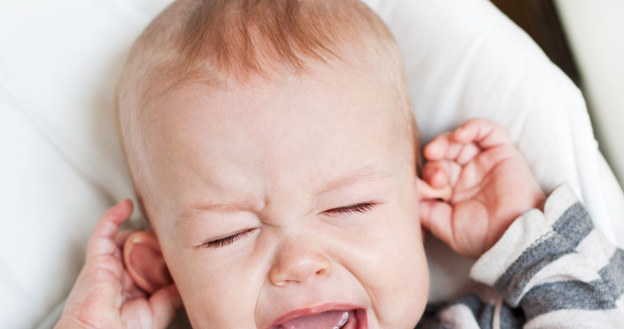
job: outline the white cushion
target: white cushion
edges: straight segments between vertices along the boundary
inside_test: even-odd
[[[32,328],[68,293],[82,264],[86,244],[97,219],[112,204],[133,194],[115,131],[112,113],[113,88],[122,63],[133,41],[150,21],[171,0],[132,0],[85,1],[11,0],[0,3],[0,143],[5,156],[0,166],[2,208],[0,238],[0,322],[8,328]],[[496,121],[507,128],[546,191],[567,179],[586,204],[597,224],[612,240],[624,245],[624,227],[614,218],[624,218],[624,199],[616,182],[597,149],[582,97],[572,83],[551,63],[528,37],[485,0],[369,0],[396,35],[404,55],[415,112],[425,142],[441,132],[455,127],[468,118],[483,117]],[[453,255],[435,239],[427,241],[433,274],[432,299],[446,298],[462,292],[468,287],[467,269],[472,262]],[[138,225],[141,219],[135,215],[132,225]]]
[[[429,141],[440,132],[455,128],[468,118],[481,117],[495,121],[505,127],[528,162],[540,185],[548,192],[564,181],[568,181],[585,204],[597,225],[611,241],[624,246],[624,198],[621,189],[599,151],[592,130],[585,104],[580,92],[561,70],[552,64],[530,37],[513,23],[490,2],[483,0],[397,0],[393,1],[367,0],[369,4],[379,12],[395,35],[403,53],[414,109],[424,141]],[[464,274],[472,262],[452,254],[436,240],[430,241],[429,256],[432,269],[432,299],[444,299],[470,287],[470,282]]]

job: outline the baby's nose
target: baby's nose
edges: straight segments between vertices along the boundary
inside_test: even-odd
[[[331,275],[331,261],[317,249],[313,244],[309,243],[302,239],[292,238],[281,245],[276,255],[275,262],[270,273],[270,279],[273,284],[277,286],[284,286],[289,283],[304,283],[314,277],[319,277]]]

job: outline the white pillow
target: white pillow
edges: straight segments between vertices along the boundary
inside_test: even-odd
[[[551,63],[534,41],[503,14],[491,2],[484,0],[393,0],[364,0],[378,11],[395,35],[403,54],[415,113],[425,143],[441,132],[455,128],[468,119],[480,116],[494,121],[505,127],[526,159],[542,188],[548,192],[564,181],[568,181],[587,207],[597,226],[612,241],[624,247],[624,197],[621,189],[601,154],[594,138],[585,103],[580,92],[561,70]],[[444,246],[433,240],[428,251],[433,279],[431,298],[435,300],[447,298],[470,288],[471,283],[466,274],[472,262],[454,255]]]
[[[135,0],[81,1],[13,0],[0,3],[0,142],[5,157],[0,168],[2,219],[0,237],[0,323],[9,328],[33,328],[51,308],[65,297],[82,265],[86,243],[99,216],[116,201],[133,195],[115,131],[112,114],[113,86],[131,44],[143,29],[171,0]],[[473,116],[489,118],[505,126],[523,153],[544,189],[549,190],[564,180],[569,181],[586,203],[597,224],[612,240],[624,245],[624,227],[613,218],[624,218],[624,199],[616,182],[597,149],[583,100],[577,89],[543,54],[531,40],[486,0],[369,0],[396,35],[404,55],[416,115],[425,141]],[[469,284],[466,270],[472,262],[450,254],[447,248],[430,238],[428,244],[433,276],[432,299],[445,298],[463,292]],[[139,225],[141,216],[135,216],[131,224]]]

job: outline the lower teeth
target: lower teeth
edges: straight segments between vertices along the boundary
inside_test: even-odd
[[[335,325],[333,329],[339,329],[343,327],[347,322],[349,318],[349,312],[344,312],[346,313],[343,313],[340,320],[337,327]]]

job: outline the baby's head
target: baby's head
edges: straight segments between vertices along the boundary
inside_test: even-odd
[[[150,293],[174,279],[193,327],[214,329],[335,328],[348,310],[347,328],[413,328],[422,314],[428,297],[429,279],[418,213],[418,201],[436,192],[418,178],[419,140],[410,106],[400,53],[388,29],[371,10],[357,0],[183,0],[170,5],[145,31],[134,45],[120,80],[117,101],[120,134],[137,193],[152,230],[133,234],[125,245],[125,262],[134,280]]]

